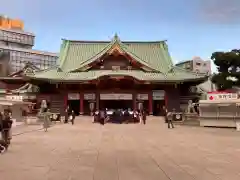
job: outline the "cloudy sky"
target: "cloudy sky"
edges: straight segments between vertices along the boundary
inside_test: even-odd
[[[81,40],[109,40],[117,32],[122,40],[168,40],[169,49],[172,57],[175,62],[190,59],[194,56],[199,56],[205,59],[209,58],[212,52],[222,50],[226,51],[235,48],[240,48],[240,17],[240,0],[144,0],[121,0],[117,1],[103,0],[39,0],[1,0],[0,13],[9,17],[22,19],[25,23],[25,30],[36,33],[36,42],[35,49],[47,50],[48,51],[58,52],[62,38]]]

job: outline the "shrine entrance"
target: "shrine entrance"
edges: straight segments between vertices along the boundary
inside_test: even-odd
[[[74,111],[75,115],[76,115],[78,116],[80,112],[80,97],[79,93],[68,93],[68,97],[67,104],[70,109],[70,110]]]
[[[101,94],[100,95],[100,109],[111,109],[115,110],[120,109],[124,110],[131,109],[131,110],[133,109],[133,105],[132,94],[124,93],[103,93]]]
[[[165,91],[163,90],[154,90],[153,93],[153,115],[158,116],[162,116],[164,113],[163,106],[165,106]]]
[[[78,100],[68,100],[68,105],[70,109],[74,111],[75,115],[79,116],[77,115],[79,115],[80,107],[80,101]]]
[[[132,107],[132,101],[130,100],[103,100],[101,101],[100,102],[100,109],[113,109],[115,110],[120,109],[125,110],[132,109],[130,110],[134,109]]]

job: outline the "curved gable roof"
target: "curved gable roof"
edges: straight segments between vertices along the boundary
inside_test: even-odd
[[[77,41],[63,40],[63,43],[61,47],[60,58],[60,63],[59,67],[64,71],[69,72],[84,67],[93,62],[102,56],[110,50],[113,46],[117,44],[121,49],[123,51],[130,55],[134,59],[145,66],[149,68],[159,72],[166,73],[170,70],[173,64],[169,54],[167,46],[165,41],[151,42],[121,42],[117,35],[115,36],[112,41],[106,42],[108,41]]]

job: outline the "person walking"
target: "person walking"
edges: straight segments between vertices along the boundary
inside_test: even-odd
[[[138,121],[140,125],[142,122],[142,111],[139,109],[137,110],[138,114]]]
[[[3,126],[3,114],[1,111],[0,116],[0,126],[1,138],[3,139],[0,139],[0,154],[5,152],[6,150],[7,144],[4,139]]]
[[[4,115],[1,111],[0,114],[0,127],[1,137],[2,139],[4,135],[3,134],[3,123]]]
[[[68,115],[68,111],[69,107],[68,107],[65,109],[64,116],[65,114],[64,118],[65,116],[64,122],[65,124],[68,123],[68,117],[69,119]]]
[[[144,109],[141,114],[142,114],[142,121],[145,126],[146,123],[146,111]]]
[[[5,111],[3,117],[2,115],[1,126],[2,132],[1,130],[2,136],[2,138],[5,143],[5,144],[9,145],[10,144],[11,136],[11,129],[13,121],[11,120],[11,116],[9,112],[7,111]]]
[[[140,121],[139,114],[137,110],[134,110],[133,114],[134,122],[135,123],[140,123]]]
[[[167,109],[164,105],[162,109],[163,110],[163,114],[165,122],[166,124],[168,122],[167,117],[168,110]]]
[[[1,111],[0,116],[0,127],[1,137],[2,139],[0,141],[0,153],[4,153],[6,149],[7,148],[5,148],[7,144],[6,143],[3,138],[4,137],[3,132],[3,114]]]
[[[104,125],[105,123],[106,113],[103,109],[99,111],[99,120],[101,125]]]
[[[174,126],[172,120],[173,116],[175,112],[174,108],[173,111],[174,112],[168,112],[167,114],[167,118],[168,128],[174,128]]]
[[[71,109],[68,105],[67,108],[65,110],[65,119],[64,123],[68,123],[70,119],[71,122],[72,118],[71,120],[72,116],[72,107]]]
[[[47,132],[49,127],[50,127],[50,121],[51,123],[50,118],[51,114],[49,109],[46,110],[48,111],[44,113],[44,118],[43,127],[45,131],[46,132]]]
[[[71,117],[72,115],[71,121],[72,125],[74,125],[75,119],[75,113],[72,109]]]

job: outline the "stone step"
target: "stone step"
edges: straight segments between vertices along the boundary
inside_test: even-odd
[[[183,123],[183,125],[196,126],[200,126],[200,124],[199,120],[185,120]]]

